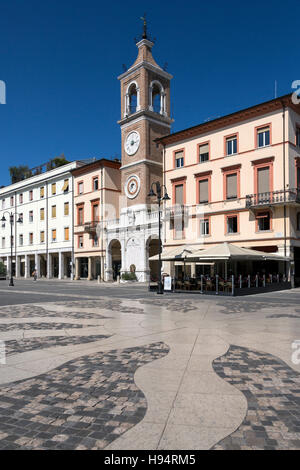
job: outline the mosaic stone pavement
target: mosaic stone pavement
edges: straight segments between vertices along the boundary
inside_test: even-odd
[[[300,374],[288,367],[286,363],[272,355],[236,346],[231,345],[227,353],[213,362],[213,368],[220,377],[241,391],[246,397],[248,404],[248,410],[244,420],[237,430],[214,446],[213,450],[244,450],[249,449],[257,450],[261,449],[268,450],[281,449],[285,450],[300,449]]]
[[[145,396],[136,386],[133,378],[136,370],[143,365],[165,356],[170,351],[164,343],[160,342],[141,347],[109,351],[104,354],[99,352],[81,357],[40,376],[0,387],[0,449],[102,449],[126,431],[141,421],[145,414],[147,407]]]
[[[90,335],[88,336],[59,336],[36,338],[26,338],[18,340],[9,340],[5,341],[5,345],[6,355],[9,356],[16,354],[39,349],[43,349],[53,347],[72,345],[85,344],[92,342],[99,341],[106,338],[110,338],[110,335]]]
[[[58,317],[58,312],[54,310],[56,305],[63,305],[56,302],[54,308],[51,303],[47,305],[47,309],[42,307],[38,305],[20,305],[6,306],[5,308],[1,308],[0,313],[0,318],[21,318],[48,317]],[[61,316],[66,318],[85,319],[105,319],[111,317],[104,316],[96,313],[88,312],[84,311],[84,307],[81,311],[68,311],[64,309]],[[76,304],[72,306],[68,304],[68,308],[75,308],[79,309],[78,301]],[[102,308],[99,305],[98,308]]]
[[[41,322],[37,323],[12,323],[0,324],[0,332],[5,332],[15,330],[49,330],[70,329],[76,329],[90,326],[92,327],[96,326],[94,324],[88,325],[69,323],[52,323]]]

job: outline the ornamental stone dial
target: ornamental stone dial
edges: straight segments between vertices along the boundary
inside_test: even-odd
[[[140,145],[140,134],[136,131],[131,131],[126,138],[125,143],[125,149],[126,153],[130,156],[135,154],[137,151]]]
[[[138,194],[140,190],[140,178],[136,175],[132,175],[128,177],[124,188],[126,196],[130,199],[134,199]]]

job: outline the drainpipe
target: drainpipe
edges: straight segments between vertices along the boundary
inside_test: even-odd
[[[283,120],[283,177],[284,197],[284,202],[286,201],[286,160],[285,139],[286,141],[285,124],[286,120],[285,119],[285,105],[282,101],[283,112],[282,116]],[[286,205],[284,204],[284,255],[286,258],[287,248],[287,242],[286,238],[287,234],[286,221]],[[284,271],[286,276],[287,276],[287,264],[285,260],[284,263],[285,267]]]

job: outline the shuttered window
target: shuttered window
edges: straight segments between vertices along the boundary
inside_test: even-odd
[[[64,215],[67,216],[69,215],[69,202],[65,202],[67,203],[64,203]]]
[[[42,187],[40,189],[40,197],[41,199],[44,198],[45,194],[45,189],[46,188]]]
[[[52,241],[55,242],[56,240],[56,229],[53,229],[52,232]]]
[[[52,186],[52,195],[56,195],[56,183],[53,183]]]
[[[183,194],[183,186],[182,184],[180,185],[176,185],[175,188],[175,203],[181,205],[185,204],[184,203]]]
[[[64,235],[65,241],[69,241],[69,227],[66,227],[64,230]]]
[[[40,210],[40,219],[42,222],[45,218],[45,210],[46,209],[42,208]]]
[[[265,193],[270,191],[270,168],[268,167],[258,168],[257,174],[258,182],[257,180],[258,189],[258,193]]]
[[[52,218],[56,218],[56,206],[54,206],[56,205],[52,206]]]
[[[226,199],[233,199],[237,198],[237,174],[235,173],[236,174],[231,174],[226,176]]]
[[[64,184],[62,190],[64,192],[68,192],[69,188],[69,179],[65,179],[67,180],[64,180]]]
[[[209,160],[209,144],[204,144],[199,146],[199,159],[200,163],[201,163],[205,162]]]
[[[92,207],[92,210],[93,222],[99,221],[99,206],[98,204],[94,204]]]
[[[199,183],[199,203],[206,203],[209,201],[208,192],[208,179],[204,179],[206,180],[200,180]]]
[[[46,232],[42,231],[40,233],[40,242],[43,243],[45,242],[45,233]]]
[[[184,166],[184,155],[183,151],[179,151],[175,153],[175,160],[176,168],[179,168]]]

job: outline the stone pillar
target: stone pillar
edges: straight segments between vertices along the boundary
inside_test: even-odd
[[[92,280],[93,279],[92,268],[92,257],[89,257],[88,260],[88,280]]]
[[[58,279],[63,279],[64,277],[64,256],[62,252],[60,252],[58,253],[59,257],[59,268]]]
[[[106,252],[106,262],[105,277],[105,281],[109,281],[108,282],[113,280],[112,260],[112,252],[110,247],[109,249],[109,243],[107,243]]]
[[[21,269],[20,256],[17,256],[16,259],[16,276],[17,278],[21,277],[21,271],[20,273]]]
[[[41,277],[40,266],[40,255],[37,253],[35,253],[35,269],[37,273],[37,277],[39,278]]]
[[[197,264],[193,263],[191,265],[191,275],[192,279],[194,277],[196,277],[196,265]]]
[[[75,258],[75,280],[79,280],[80,278],[79,270],[79,266],[80,258]]]
[[[49,252],[47,258],[47,277],[48,279],[52,278],[52,256]]]
[[[30,278],[29,273],[30,263],[29,259],[29,255],[25,255],[25,264],[24,277],[26,280],[29,276]]]

